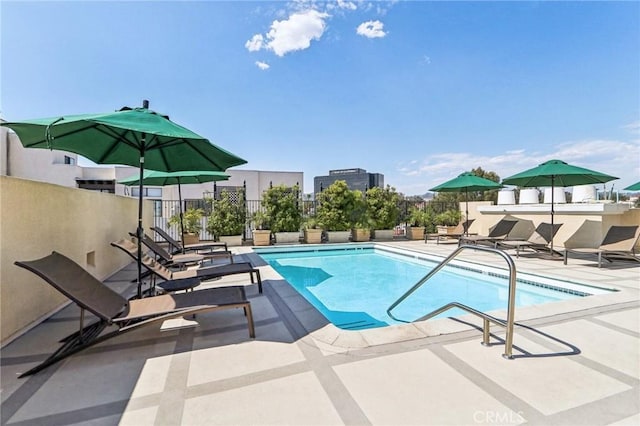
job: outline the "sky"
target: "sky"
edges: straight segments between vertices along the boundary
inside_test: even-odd
[[[554,158],[621,178],[607,184],[606,190],[619,190],[640,180],[640,1],[573,2],[349,1],[65,1],[0,1],[0,116],[7,121],[72,114],[105,112],[150,101],[150,108],[168,115],[171,119],[248,161],[241,169],[304,172],[304,192],[313,192],[313,176],[327,175],[331,169],[358,168],[384,175],[384,181],[406,195],[424,194],[428,189],[478,166],[504,178]]]

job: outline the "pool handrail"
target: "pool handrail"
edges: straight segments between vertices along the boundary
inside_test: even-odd
[[[400,319],[394,316],[391,311],[438,272],[464,250],[469,249],[484,251],[498,254],[506,260],[509,268],[509,288],[507,312],[507,321],[500,320],[485,313],[476,310],[466,305],[456,302],[449,303],[421,317],[415,321],[427,320],[447,310],[454,308],[458,308],[480,317],[483,319],[483,345],[489,346],[490,330],[490,322],[502,326],[506,328],[505,349],[503,357],[507,359],[513,359],[512,351],[513,341],[513,332],[515,317],[516,270],[515,264],[510,256],[502,250],[496,248],[473,245],[462,245],[449,255],[425,276],[421,279],[392,304],[387,310],[387,314],[396,321],[405,322],[413,322]]]

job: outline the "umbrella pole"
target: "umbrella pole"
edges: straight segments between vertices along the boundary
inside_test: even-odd
[[[551,230],[550,251],[550,256],[553,257],[554,250],[553,249],[553,243],[554,235],[553,233],[554,227],[554,176],[553,174],[551,177]]]
[[[180,179],[178,176],[177,181],[178,181],[179,203],[180,225],[181,238],[182,248],[182,252],[184,255],[185,251],[184,228],[183,217],[183,208],[182,204],[181,187]]]
[[[142,225],[143,203],[143,197],[144,151],[144,143],[145,135],[143,134],[140,162],[139,171],[139,198],[138,217],[137,240],[137,252],[138,256],[137,261],[137,295],[140,300],[142,297],[142,269],[141,265],[142,253],[142,247],[143,229]]]
[[[468,211],[468,190],[465,186],[465,215],[463,227],[464,227],[465,235],[468,236],[468,222],[469,218]]]

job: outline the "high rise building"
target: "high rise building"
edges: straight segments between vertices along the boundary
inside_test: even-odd
[[[323,176],[318,176],[314,177],[314,193],[320,193],[321,192],[337,180],[344,180],[349,188],[349,189],[356,190],[365,191],[370,188],[375,187],[384,187],[384,175],[377,173],[369,173],[365,170],[360,168],[352,168],[348,169],[329,170],[329,175]]]

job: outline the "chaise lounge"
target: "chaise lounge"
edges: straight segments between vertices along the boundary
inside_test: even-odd
[[[459,239],[459,245],[467,244],[476,245],[489,245],[495,248],[498,244],[498,242],[505,240],[514,227],[518,222],[518,220],[511,220],[503,218],[495,225],[491,228],[487,236],[479,235],[473,235],[461,236]]]
[[[617,226],[615,225],[610,227],[600,245],[594,248],[589,247],[577,248],[565,248],[564,255],[564,264],[566,265],[568,261],[569,253],[586,254],[596,254],[598,257],[598,267],[602,268],[602,259],[612,262],[615,259],[621,259],[634,260],[640,262],[640,258],[635,254],[635,247],[640,237],[640,226],[635,225],[631,226]]]
[[[201,267],[196,269],[192,269],[173,271],[153,259],[144,253],[141,262],[153,275],[161,278],[169,283],[162,282],[154,285],[166,291],[173,291],[166,288],[167,286],[172,288],[176,281],[180,280],[197,278],[201,281],[205,281],[219,278],[230,275],[249,273],[252,284],[257,282],[259,293],[263,291],[260,271],[252,266],[250,262],[241,262],[209,267]],[[113,246],[120,249],[126,253],[137,262],[138,258],[137,253],[137,244],[127,239],[123,239],[110,244]]]
[[[553,227],[550,223],[542,222],[536,228],[532,236],[525,240],[506,240],[498,241],[497,246],[503,249],[516,249],[516,256],[518,259],[520,250],[525,249],[530,249],[536,252],[551,252],[550,243],[552,239],[558,231],[562,224],[554,224]],[[559,255],[561,253],[555,250],[553,252]]]
[[[247,319],[250,337],[255,337],[255,330],[250,303],[246,298],[244,287],[238,286],[205,289],[194,292],[178,294],[166,294],[140,299],[128,300],[101,282],[75,262],[67,257],[54,251],[49,255],[33,261],[15,261],[16,265],[32,272],[51,285],[80,307],[80,325],[78,331],[62,339],[62,346],[41,363],[24,373],[20,377],[31,375],[73,354],[106,340],[147,325],[173,318],[209,311],[238,308],[243,308]],[[97,322],[84,326],[85,310],[97,316]],[[113,325],[118,329],[102,335],[103,330]]]
[[[193,251],[198,252],[205,251],[209,252],[217,250],[222,250],[226,252],[228,251],[227,243],[221,242],[202,242],[194,244],[185,244],[183,247],[182,243],[176,240],[164,230],[159,227],[151,227],[152,230],[169,244],[173,249],[171,250],[173,254],[180,253],[184,253],[188,251]]]

